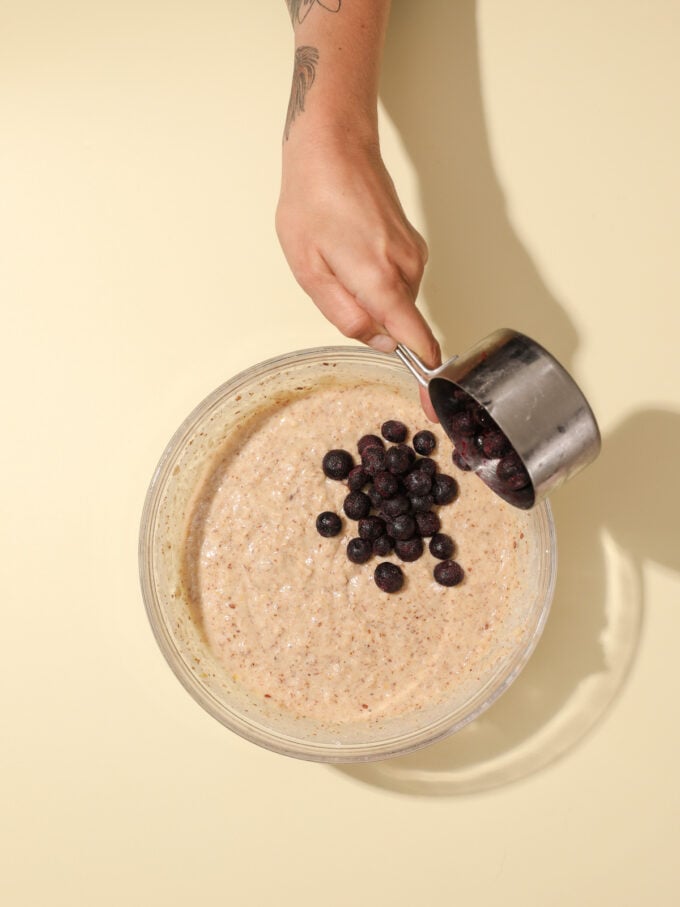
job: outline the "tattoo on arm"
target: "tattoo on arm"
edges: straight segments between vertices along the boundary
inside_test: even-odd
[[[296,48],[294,70],[291,92],[285,124],[284,139],[288,139],[292,124],[297,116],[304,110],[305,98],[314,81],[319,55],[317,48],[309,46],[301,46]]]
[[[318,49],[314,47],[304,45],[296,48],[293,79],[284,132],[284,140],[288,139],[292,124],[298,115],[304,111],[305,98],[315,79],[319,56]],[[328,12],[337,13],[341,7],[342,0],[286,0],[287,5],[293,27],[303,22],[313,7],[319,5]]]
[[[339,11],[342,0],[286,0],[287,5],[293,26],[300,23],[306,18],[312,7],[318,4],[328,11],[334,13]]]

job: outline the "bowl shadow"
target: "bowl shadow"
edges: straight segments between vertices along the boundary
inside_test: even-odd
[[[470,794],[510,783],[546,767],[568,753],[595,728],[621,693],[635,656],[645,607],[644,566],[649,560],[680,572],[680,551],[676,543],[680,489],[677,483],[666,483],[680,457],[680,413],[658,409],[636,411],[606,436],[601,459],[554,496],[553,507],[558,528],[559,568],[556,594],[545,632],[528,666],[502,698],[476,721],[443,742],[408,756],[369,765],[343,766],[341,770],[356,780],[403,794],[434,795]],[[647,456],[650,436],[660,452],[654,469],[640,473],[639,465]]]

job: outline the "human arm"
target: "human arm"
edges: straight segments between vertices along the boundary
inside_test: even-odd
[[[434,366],[441,360],[438,343],[415,303],[427,256],[427,245],[407,219],[380,154],[377,108],[380,66],[390,4],[384,0],[314,0],[287,0],[295,34],[296,62],[282,149],[282,181],[276,221],[280,242],[295,277],[320,310],[345,336],[355,338],[379,350],[392,351],[399,340],[414,350],[427,365]]]

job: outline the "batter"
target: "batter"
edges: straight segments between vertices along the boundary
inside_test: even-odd
[[[473,475],[458,471],[451,461],[451,444],[439,427],[427,422],[418,403],[376,383],[345,384],[293,394],[251,417],[221,451],[195,502],[186,536],[183,584],[210,648],[240,685],[255,697],[288,712],[329,726],[358,721],[377,723],[450,700],[464,688],[481,685],[515,649],[533,589],[532,550],[528,515],[502,502]],[[315,529],[316,514],[329,509],[341,514],[347,483],[326,478],[321,469],[322,456],[331,448],[346,448],[359,460],[355,444],[363,434],[377,433],[386,419],[399,419],[410,428],[407,444],[418,429],[430,428],[438,439],[433,455],[441,471],[455,476],[461,489],[455,502],[437,509],[443,531],[456,541],[455,558],[465,570],[465,580],[457,587],[442,587],[432,577],[436,561],[427,550],[416,562],[402,563],[395,554],[360,565],[349,562],[345,545],[357,532],[357,524],[343,516],[343,531],[334,538],[322,538]],[[388,595],[376,586],[372,573],[381,559],[400,564],[407,579],[399,592]]]

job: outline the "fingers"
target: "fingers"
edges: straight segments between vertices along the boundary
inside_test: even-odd
[[[355,339],[384,352],[392,352],[396,347],[397,342],[404,343],[430,367],[436,367],[441,361],[440,347],[424,317],[415,305],[415,299],[423,272],[426,246],[421,238],[424,251],[421,256],[414,243],[411,254],[401,254],[398,266],[376,254],[368,255],[365,249],[346,248],[340,251],[336,249],[327,259],[318,254],[311,258],[296,262],[293,268],[297,280],[325,317],[339,329],[344,336]]]
[[[370,315],[374,322],[380,324],[389,336],[409,347],[430,367],[436,367],[441,361],[440,347],[424,317],[416,306],[415,302],[425,262],[420,258],[421,265],[412,265],[409,276],[409,261],[401,259],[398,266],[389,262],[378,266],[375,261],[369,262],[364,271],[359,268],[355,269],[355,283],[354,294],[359,304]]]
[[[429,327],[413,301],[411,288],[399,273],[385,273],[379,278],[374,276],[372,289],[365,291],[368,297],[366,301],[358,298],[346,287],[320,257],[311,270],[298,269],[296,276],[302,287],[311,297],[319,310],[346,337],[358,340],[381,352],[393,352],[398,341],[404,343],[430,367],[434,368],[442,362],[440,348]],[[420,394],[423,410],[430,421],[438,421],[426,389],[420,388]]]
[[[440,421],[435,411],[427,391],[423,386],[419,386],[419,389],[421,405],[428,419],[432,422],[436,423]]]
[[[397,341],[387,333],[385,327],[376,320],[337,279],[328,268],[324,274],[317,273],[312,277],[298,274],[298,279],[302,287],[312,299],[319,310],[345,337],[358,340],[379,351],[389,353],[395,350]]]

